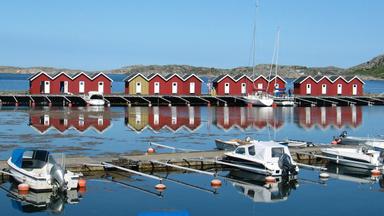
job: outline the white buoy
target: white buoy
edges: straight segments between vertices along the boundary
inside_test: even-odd
[[[327,179],[329,178],[329,174],[325,172],[321,172],[319,175],[320,178]]]

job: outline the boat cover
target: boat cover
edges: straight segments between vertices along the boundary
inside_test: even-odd
[[[25,151],[25,149],[15,149],[12,153],[12,157],[11,162],[16,165],[16,166],[21,168],[22,167],[23,155]]]

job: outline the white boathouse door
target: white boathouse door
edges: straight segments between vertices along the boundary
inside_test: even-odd
[[[306,87],[306,94],[309,95],[311,94],[311,84],[307,84]]]
[[[69,91],[68,88],[69,88],[68,83],[68,81],[64,81],[64,90],[63,90],[66,95]]]
[[[85,82],[84,81],[80,81],[79,84],[79,93],[84,93],[85,91]]]
[[[172,94],[177,94],[177,82],[173,82],[172,85]]]
[[[103,94],[104,90],[104,82],[98,82],[98,92],[101,94]]]
[[[224,94],[229,94],[230,83],[229,85],[229,83],[225,83],[224,88]]]
[[[241,94],[244,95],[246,94],[246,83],[242,83],[241,86]]]
[[[326,84],[322,84],[322,95],[326,95],[327,93],[327,85]]]
[[[191,82],[190,85],[190,94],[195,94],[195,82]]]
[[[142,92],[142,87],[141,82],[136,82],[136,94],[141,94]]]
[[[342,94],[342,84],[338,84],[337,87],[337,94],[340,95]]]
[[[355,84],[353,84],[352,89],[352,95],[357,95],[357,85]]]
[[[160,87],[160,83],[159,82],[155,82],[154,85],[154,94],[159,94],[160,93],[160,89],[159,91]]]
[[[50,81],[45,81],[44,84],[44,93],[49,94],[50,92]]]

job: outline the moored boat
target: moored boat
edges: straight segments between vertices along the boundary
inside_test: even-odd
[[[332,162],[343,165],[361,168],[368,169],[379,168],[383,169],[383,159],[384,155],[382,152],[368,149],[365,147],[352,148],[354,147],[346,148],[338,148],[325,148],[321,149],[322,153],[328,157],[332,158]]]
[[[383,151],[384,149],[384,139],[367,137],[357,137],[349,136],[347,132],[348,131],[343,131],[339,136],[334,138],[334,143],[338,144],[347,145],[365,145],[373,147],[376,150]]]
[[[90,91],[87,96],[86,94],[83,98],[86,102],[88,104],[91,106],[104,106],[105,104],[104,98],[103,94],[100,93],[96,91]]]
[[[250,144],[251,143],[251,139],[250,137],[246,137],[244,140],[239,139],[235,139],[224,141],[226,140],[217,139],[215,140],[216,148],[219,150],[233,150],[237,148],[238,146],[246,144]]]
[[[12,154],[12,156],[8,159],[7,163],[9,167],[9,171],[17,182],[28,184],[31,189],[36,190],[52,190],[59,189],[63,191],[65,190],[76,189],[78,186],[78,181],[81,175],[65,170],[64,163],[64,157],[62,154],[60,158],[55,158],[55,156],[44,150],[37,150],[15,149]],[[61,160],[60,164],[57,159]]]
[[[223,161],[240,165],[243,165],[243,169],[247,171],[253,172],[266,175],[278,176],[282,176],[295,175],[299,171],[298,167],[291,157],[290,152],[287,146],[284,146],[274,141],[257,141],[253,140],[250,144],[242,145],[238,147],[233,151],[224,153],[225,157]]]
[[[287,140],[279,141],[279,144],[285,145],[289,147],[298,148],[311,147],[315,145],[312,142],[300,140],[289,139],[285,139]]]
[[[273,97],[271,95],[264,93],[257,93],[253,94],[250,94],[246,96],[243,96],[243,98],[246,102],[256,106],[259,106],[268,107],[273,105],[274,101]]]

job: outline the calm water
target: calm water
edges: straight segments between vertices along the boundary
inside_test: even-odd
[[[282,140],[287,138],[308,140],[318,143],[330,143],[332,137],[339,134],[345,130],[354,135],[365,136],[373,136],[384,135],[384,125],[381,124],[384,107],[375,106],[369,107],[303,107],[267,108],[223,107],[132,107],[93,108],[43,107],[30,109],[29,107],[9,107],[3,106],[0,110],[0,159],[6,159],[14,147],[40,147],[55,151],[64,151],[69,154],[96,155],[122,153],[145,152],[151,142],[165,144],[181,148],[204,150],[211,150],[215,148],[214,139],[227,139],[251,137],[263,140],[268,139]]]
[[[205,150],[215,149],[214,140],[218,138],[224,139],[241,138],[249,136],[259,139],[273,139],[282,140],[287,138],[308,140],[317,143],[329,143],[333,137],[345,130],[354,135],[361,136],[375,136],[384,135],[384,126],[382,122],[383,107],[315,107],[275,108],[217,107],[129,107],[95,108],[41,107],[31,109],[27,107],[0,107],[0,160],[7,159],[15,147],[37,147],[78,155],[96,155],[145,152],[151,142],[155,142],[181,148]],[[329,166],[332,177],[327,181],[320,181],[316,171],[302,170],[296,180],[282,181],[272,185],[266,185],[260,176],[252,175],[235,170],[219,172],[224,185],[216,191],[209,186],[212,177],[190,173],[155,173],[157,175],[179,181],[165,181],[167,188],[162,194],[153,189],[157,182],[142,177],[113,172],[98,174],[89,178],[86,192],[74,192],[65,197],[56,197],[49,193],[43,194],[30,193],[28,197],[19,197],[12,192],[11,184],[7,182],[0,185],[0,207],[2,215],[22,215],[32,212],[36,215],[58,214],[73,215],[136,215],[140,216],[157,215],[284,215],[347,215],[378,214],[383,210],[384,194],[382,177],[372,179],[365,171],[348,168]],[[25,79],[16,79],[4,81],[4,75],[0,75],[0,91],[8,88],[25,90]],[[371,89],[382,89],[383,83],[376,81],[369,81],[366,86],[376,86]],[[199,190],[184,184],[199,186]],[[168,150],[158,149],[160,153]]]

